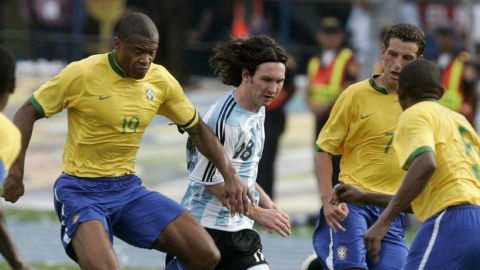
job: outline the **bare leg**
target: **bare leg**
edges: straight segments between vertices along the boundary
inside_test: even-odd
[[[208,233],[192,215],[188,212],[185,212],[173,221],[173,222],[168,225],[164,231],[155,242],[154,247],[159,250],[176,256],[188,269],[195,270],[204,270],[213,269],[220,259],[220,254],[214,242]]]
[[[95,270],[105,270],[120,269],[110,240],[101,222],[97,220],[93,220],[80,224],[72,240],[72,244],[78,259],[78,263],[82,269]]]
[[[5,220],[4,212],[0,208],[0,251],[12,269],[17,270],[30,270],[31,268],[27,266],[25,262],[22,259],[11,238],[8,232]]]

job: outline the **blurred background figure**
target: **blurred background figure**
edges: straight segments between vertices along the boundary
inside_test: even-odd
[[[275,173],[275,163],[278,152],[280,139],[286,128],[287,114],[285,106],[295,93],[296,87],[294,79],[296,67],[296,63],[290,55],[287,64],[287,68],[286,75],[283,87],[278,95],[270,104],[266,106],[266,113],[264,126],[265,128],[265,135],[264,148],[261,160],[260,159],[257,177],[257,182],[264,190],[268,194],[273,201],[274,199],[275,191],[274,187],[276,174]]]
[[[345,46],[345,39],[344,32],[337,18],[331,17],[326,17],[321,20],[319,30],[316,36],[319,48],[319,52],[311,57],[308,63],[307,69],[308,85],[306,100],[308,106],[315,118],[314,140],[315,140],[328,119],[331,110],[336,99],[342,90],[357,80],[357,77],[360,71],[360,66],[355,59],[354,52]],[[335,184],[338,180],[340,156],[336,156],[332,158],[333,166],[333,180]]]
[[[32,33],[31,46],[31,57],[34,59],[59,60],[63,59],[70,60],[71,53],[70,52],[72,47],[70,47],[68,34],[72,32],[72,23],[74,3],[75,0],[21,0],[21,11],[22,17]]]
[[[438,48],[438,57],[436,61],[442,72],[442,83],[445,88],[444,96],[440,99],[440,103],[449,108],[462,114],[474,125],[477,105],[477,95],[476,90],[477,74],[470,55],[465,49],[464,36],[454,32],[454,29],[450,25],[440,25],[433,31]]]

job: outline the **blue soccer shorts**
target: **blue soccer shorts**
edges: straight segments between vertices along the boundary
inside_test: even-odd
[[[92,178],[81,178],[64,173],[59,176],[54,186],[54,205],[61,224],[61,239],[66,252],[73,260],[77,260],[71,242],[79,225],[84,222],[95,220],[101,221],[113,244],[113,235],[132,245],[141,248],[152,249],[155,241],[169,224],[186,210],[180,204],[157,192],[147,190],[136,175],[131,175],[116,177]]]
[[[430,270],[437,269],[460,270],[476,270],[480,269],[480,206],[476,205],[459,205],[449,207],[445,210],[431,217],[424,222],[420,228],[411,246],[404,269],[407,270]]]
[[[320,262],[325,269],[340,269],[357,268],[375,270],[386,270],[401,269],[407,256],[408,250],[404,240],[406,229],[406,217],[403,213],[396,218],[391,224],[390,228],[383,240],[379,256],[380,258],[379,263],[373,263],[369,258],[364,243],[364,236],[368,228],[377,220],[383,209],[375,206],[347,203],[349,209],[349,213],[347,217],[341,224],[346,228],[345,232],[340,231],[334,232],[330,229],[325,220],[323,209],[321,209],[314,233],[313,242],[314,248]]]

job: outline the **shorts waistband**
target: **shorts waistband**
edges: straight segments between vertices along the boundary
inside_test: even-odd
[[[447,207],[446,210],[451,211],[457,210],[470,209],[479,209],[480,211],[480,205],[470,204],[461,204],[459,205],[455,205]]]
[[[141,181],[139,177],[137,175],[133,174],[119,176],[105,177],[81,177],[73,175],[63,172],[60,178],[68,179],[69,178],[73,180],[79,180],[84,182],[85,183],[89,182],[90,183],[112,183],[110,184],[119,183],[131,183],[137,181]]]

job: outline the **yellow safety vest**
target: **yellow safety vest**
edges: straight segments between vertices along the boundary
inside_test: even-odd
[[[353,55],[353,52],[347,48],[343,48],[332,63],[326,67],[322,67],[320,59],[317,57],[313,57],[309,62],[307,70],[307,73],[309,81],[309,98],[311,102],[322,105],[327,104],[336,98],[342,89],[344,75],[347,63]]]

